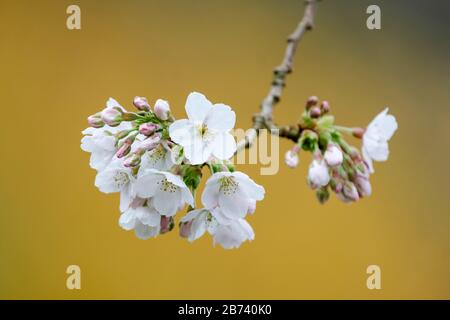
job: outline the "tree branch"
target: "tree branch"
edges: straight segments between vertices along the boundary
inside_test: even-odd
[[[298,138],[301,128],[294,126],[290,126],[279,128],[273,123],[273,110],[275,106],[280,100],[286,81],[286,75],[292,72],[293,68],[293,62],[296,50],[301,39],[305,32],[313,28],[316,9],[316,5],[319,0],[306,0],[304,13],[302,18],[293,33],[287,38],[287,45],[282,63],[274,69],[274,77],[269,91],[267,95],[261,103],[260,112],[253,116],[253,130],[249,130],[244,139],[238,143],[236,152],[250,147],[255,141],[260,129],[265,128],[271,130],[277,129],[276,131],[280,137],[285,137],[292,140]]]

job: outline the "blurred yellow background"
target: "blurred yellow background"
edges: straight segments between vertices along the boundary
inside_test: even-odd
[[[449,145],[450,5],[447,1],[322,1],[319,6],[315,29],[302,40],[285,93],[275,112],[276,122],[290,124],[300,115],[306,97],[313,94],[328,100],[339,124],[364,126],[387,105],[399,121],[399,129],[390,143],[391,154],[388,163],[376,163],[376,173],[372,179],[374,195],[353,205],[345,205],[334,197],[322,207],[304,181],[310,157],[302,156],[300,169],[292,170],[282,164],[276,176],[260,176],[258,165],[244,165],[239,167],[266,188],[266,197],[250,220],[256,232],[256,240],[230,252],[214,246],[208,235],[192,244],[178,237],[178,230],[145,242],[118,227],[119,196],[101,194],[94,185],[95,171],[88,167],[89,155],[80,150],[81,131],[86,127],[86,117],[100,110],[110,95],[130,109],[134,95],[168,99],[177,118],[185,117],[184,102],[188,93],[195,90],[204,93],[214,102],[224,102],[233,107],[238,115],[237,127],[247,128],[270,84],[272,69],[281,61],[287,35],[294,29],[303,11],[302,0],[238,0],[98,1],[11,1],[1,0],[0,5],[0,101],[3,121],[0,136],[2,160],[0,186],[0,298],[85,299],[113,298],[166,299],[260,299],[356,298],[363,299],[450,298],[450,266]],[[382,30],[372,32],[366,28],[366,9],[369,4],[379,4],[382,12]],[[82,30],[69,31],[66,27],[66,9],[71,3],[81,6]],[[366,286],[366,267],[372,264],[380,265],[382,272],[382,290],[368,290]],[[65,269],[70,264],[80,265],[82,290],[67,290]],[[291,144],[284,140],[281,145],[281,158]]]

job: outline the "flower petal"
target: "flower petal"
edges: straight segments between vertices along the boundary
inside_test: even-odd
[[[364,137],[363,143],[366,150],[371,159],[375,160],[376,161],[386,161],[388,158],[389,154],[389,150],[387,141],[375,141],[369,137]]]
[[[265,193],[265,189],[261,186],[256,183],[247,175],[241,172],[235,171],[237,172],[233,172],[233,176],[236,177],[237,180],[249,197],[253,199],[258,201],[263,200]]]
[[[145,225],[141,223],[137,223],[135,229],[135,233],[137,237],[143,240],[146,240],[152,237],[154,237],[158,235],[159,233],[159,227],[153,227]]]
[[[151,172],[146,172],[148,173],[145,173],[137,179],[133,186],[134,191],[139,197],[144,198],[148,198],[154,196],[158,187],[158,182],[160,183],[164,178],[163,176],[155,174]],[[151,171],[151,168],[150,170],[147,171]]]
[[[213,108],[209,112],[206,117],[204,122],[208,128],[220,132],[227,132],[232,129],[235,125],[236,117],[235,112],[228,106],[224,104],[215,104]]]
[[[210,177],[206,183],[204,190],[202,194],[201,201],[203,205],[206,209],[211,209],[217,206],[218,205],[219,191],[220,186],[219,183],[219,179],[221,176],[216,173],[211,177]]]
[[[248,195],[240,188],[236,188],[234,192],[226,193],[222,193],[224,192],[219,193],[219,199],[218,203],[224,215],[231,219],[243,218],[247,214],[249,205],[248,199]]]
[[[221,160],[227,160],[231,158],[234,154],[237,148],[235,139],[234,138],[230,133],[224,133],[220,134],[215,137],[214,144],[213,155],[217,158]]]
[[[123,212],[124,212],[129,208],[131,203],[133,199],[133,197],[131,189],[131,184],[130,186],[123,188],[122,189],[120,193],[120,211]]]
[[[156,191],[155,196],[153,199],[153,204],[155,208],[161,215],[168,216],[172,216],[176,213],[181,202],[181,191],[177,190],[173,192],[169,191],[162,191],[161,188]]]
[[[202,123],[213,106],[211,102],[202,94],[197,92],[191,92],[187,98],[185,109],[188,116],[189,120],[193,121],[197,123]]]
[[[398,125],[396,120],[394,116],[392,115],[387,114],[389,109],[385,108],[381,113],[376,116],[369,126],[368,129],[376,128],[377,132],[378,132],[379,136],[385,140],[389,140],[397,129]]]
[[[169,134],[171,138],[174,142],[183,146],[191,144],[192,141],[195,137],[195,128],[192,122],[186,119],[177,120],[170,125],[169,130]]]
[[[147,206],[145,207],[140,207],[136,209],[136,218],[140,220],[142,224],[155,227],[160,225],[161,217],[161,215],[153,208]]]
[[[135,211],[134,209],[129,209],[120,215],[119,221],[119,225],[124,229],[128,231],[134,229],[136,224]]]

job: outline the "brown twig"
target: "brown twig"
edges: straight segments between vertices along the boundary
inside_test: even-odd
[[[296,126],[290,126],[279,128],[273,123],[273,110],[276,104],[280,101],[285,82],[286,75],[292,72],[293,68],[293,61],[297,47],[301,39],[305,32],[313,28],[316,8],[318,0],[306,0],[305,8],[303,16],[293,33],[287,38],[287,45],[282,63],[274,69],[274,77],[269,92],[261,104],[260,112],[253,116],[253,129],[248,132],[243,140],[238,143],[236,152],[249,147],[253,144],[260,130],[265,128],[270,130],[274,133],[277,133],[280,137],[284,137],[294,141],[298,138],[301,130]]]

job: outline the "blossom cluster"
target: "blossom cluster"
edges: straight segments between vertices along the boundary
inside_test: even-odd
[[[89,127],[82,132],[81,148],[90,154],[90,166],[97,171],[95,184],[101,192],[108,193],[120,192],[120,212],[119,225],[126,230],[133,230],[139,239],[147,239],[171,231],[175,225],[175,214],[187,207],[187,214],[179,220],[179,235],[193,242],[207,232],[213,237],[213,241],[227,249],[239,247],[245,240],[254,240],[254,231],[245,219],[246,215],[255,212],[256,202],[264,198],[265,189],[256,183],[244,173],[236,171],[230,160],[236,150],[236,142],[230,132],[235,125],[236,115],[229,106],[222,104],[213,104],[202,94],[194,92],[187,97],[186,106],[187,119],[175,120],[171,112],[168,102],[160,99],[151,107],[146,98],[137,96],[132,103],[137,110],[129,112],[112,98],[108,100],[104,109],[88,118]],[[210,175],[201,196],[202,207],[196,208],[195,195],[203,176],[204,167],[209,169]]]
[[[334,125],[334,118],[330,113],[330,104],[326,101],[319,102],[317,96],[311,96],[307,101],[302,117],[295,130],[300,133],[296,142],[292,149],[287,151],[285,155],[285,163],[290,167],[295,168],[299,162],[299,153],[302,149],[312,153],[312,161],[309,167],[307,180],[310,187],[314,190],[320,203],[324,203],[330,198],[330,190],[334,192],[339,199],[346,203],[354,202],[371,195],[372,191],[370,180],[370,175],[374,173],[373,161],[387,161],[389,153],[388,142],[398,127],[395,117],[388,114],[388,108],[379,113],[366,128],[351,128]],[[344,138],[343,134],[351,135],[362,140],[362,152],[350,145]]]

